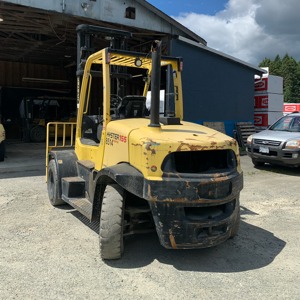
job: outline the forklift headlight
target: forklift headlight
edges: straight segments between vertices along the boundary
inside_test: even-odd
[[[137,57],[134,62],[135,66],[137,67],[141,67],[142,65],[142,60],[138,57]]]

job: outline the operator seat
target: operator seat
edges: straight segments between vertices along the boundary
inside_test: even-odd
[[[142,96],[130,95],[128,95],[124,97],[123,98],[117,109],[117,114],[119,118],[141,118],[145,116],[146,104],[146,97]]]
[[[82,138],[84,139],[85,143],[88,143],[87,139],[88,140],[98,143],[99,143],[99,140],[97,135],[99,120],[99,116],[97,115],[85,115],[83,116],[82,125]]]

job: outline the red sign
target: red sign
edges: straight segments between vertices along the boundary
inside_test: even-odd
[[[300,103],[284,103],[284,112],[288,112],[290,113],[296,111],[300,111]]]
[[[255,113],[254,116],[254,125],[257,126],[268,126],[268,115],[267,113],[263,114],[265,113]]]
[[[257,95],[259,96],[255,96],[255,100],[254,107],[258,109],[267,109],[268,107],[268,95]]]
[[[263,79],[259,79],[255,80],[255,91],[267,91],[268,89],[268,78],[261,78]]]

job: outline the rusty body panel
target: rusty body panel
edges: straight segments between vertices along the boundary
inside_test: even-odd
[[[188,174],[166,174],[161,181],[145,179],[140,172],[128,164],[123,163],[111,168],[105,169],[98,173],[97,179],[109,176],[116,182],[126,190],[140,198],[148,201],[155,224],[156,229],[161,245],[167,248],[179,249],[200,248],[204,248],[214,246],[226,240],[232,236],[236,221],[239,217],[239,194],[243,187],[243,174],[234,169],[228,172],[197,175]]]
[[[176,249],[185,248],[202,248],[217,245],[232,236],[236,221],[239,217],[239,194],[243,187],[243,176],[240,166],[237,142],[225,135],[202,126],[182,121],[180,125],[169,125],[154,129],[146,126],[137,127],[135,123],[129,120],[121,120],[122,128],[126,128],[128,132],[129,154],[129,164],[140,173],[137,185],[123,187],[139,197],[148,201],[160,241],[164,247]],[[120,127],[117,121],[110,123],[113,129]],[[139,125],[142,125],[143,121],[139,119]]]
[[[176,249],[201,248],[213,246],[218,244],[228,239],[232,235],[232,230],[239,213],[239,193],[243,186],[243,179],[242,174],[234,172],[216,178],[212,177],[206,178],[180,178],[179,173],[177,178],[166,178],[161,182],[149,182],[145,188],[155,223],[160,242],[164,247]]]

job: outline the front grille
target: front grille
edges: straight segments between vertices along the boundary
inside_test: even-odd
[[[281,143],[281,141],[266,140],[262,139],[254,139],[253,142],[254,144],[268,146],[274,146],[278,147]]]
[[[174,152],[167,155],[163,162],[162,166],[162,170],[165,174],[168,173],[175,173],[202,174],[209,173],[226,172],[231,171],[236,168],[237,164],[235,153],[231,150],[208,150],[204,151],[190,151]]]

